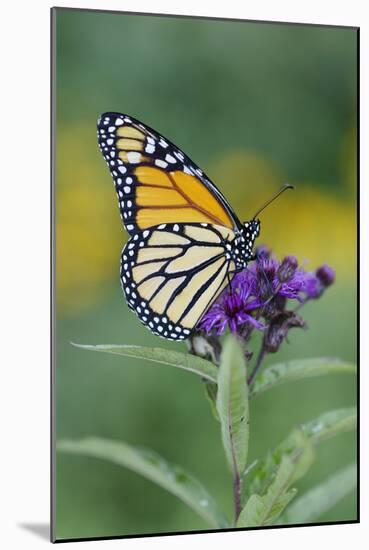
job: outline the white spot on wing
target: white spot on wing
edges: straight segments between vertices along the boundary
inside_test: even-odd
[[[141,154],[138,152],[131,151],[127,153],[127,157],[129,162],[135,164],[140,162],[141,158]]]
[[[148,153],[153,153],[155,150],[155,146],[152,144],[147,144],[145,150]]]

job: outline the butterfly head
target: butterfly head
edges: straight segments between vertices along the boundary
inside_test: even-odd
[[[260,223],[261,223],[259,219],[252,219],[252,220],[243,224],[245,229],[250,235],[250,237],[254,236],[254,238],[257,238],[260,234]]]

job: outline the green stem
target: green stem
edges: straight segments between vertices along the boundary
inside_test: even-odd
[[[237,472],[234,478],[233,488],[234,496],[235,518],[235,526],[236,524],[239,516],[241,512],[241,480],[240,476]]]
[[[255,366],[248,380],[248,383],[250,387],[252,385],[259,370],[266,355],[266,351],[264,345],[262,345],[259,352],[256,362]]]

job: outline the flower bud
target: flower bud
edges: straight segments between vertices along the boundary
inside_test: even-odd
[[[275,325],[270,325],[270,326],[264,340],[264,346],[265,350],[269,353],[273,353],[277,352],[285,337],[288,331],[282,327]]]
[[[277,275],[280,282],[285,282],[291,279],[295,273],[298,265],[297,258],[291,255],[284,258],[277,271]]]
[[[263,342],[265,350],[271,353],[277,352],[284,339],[285,339],[290,329],[296,327],[301,328],[305,328],[305,322],[299,315],[292,311],[284,311],[275,316],[270,323]]]
[[[261,245],[256,248],[255,252],[258,259],[269,259],[271,254],[270,250],[267,246],[263,245]]]
[[[317,269],[316,274],[317,277],[323,286],[326,287],[330,286],[335,280],[335,272],[331,267],[326,264],[323,265]]]

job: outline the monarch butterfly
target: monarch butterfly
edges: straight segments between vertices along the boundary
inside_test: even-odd
[[[184,340],[190,336],[200,319],[237,272],[245,268],[248,262],[254,258],[252,251],[254,242],[260,231],[260,222],[256,217],[242,224],[225,198],[204,173],[181,150],[155,131],[132,117],[120,113],[108,112],[98,118],[97,129],[99,146],[112,174],[118,198],[121,218],[130,238],[122,251],[120,270],[121,282],[128,306],[135,311],[142,323],[155,334],[171,340]]]

